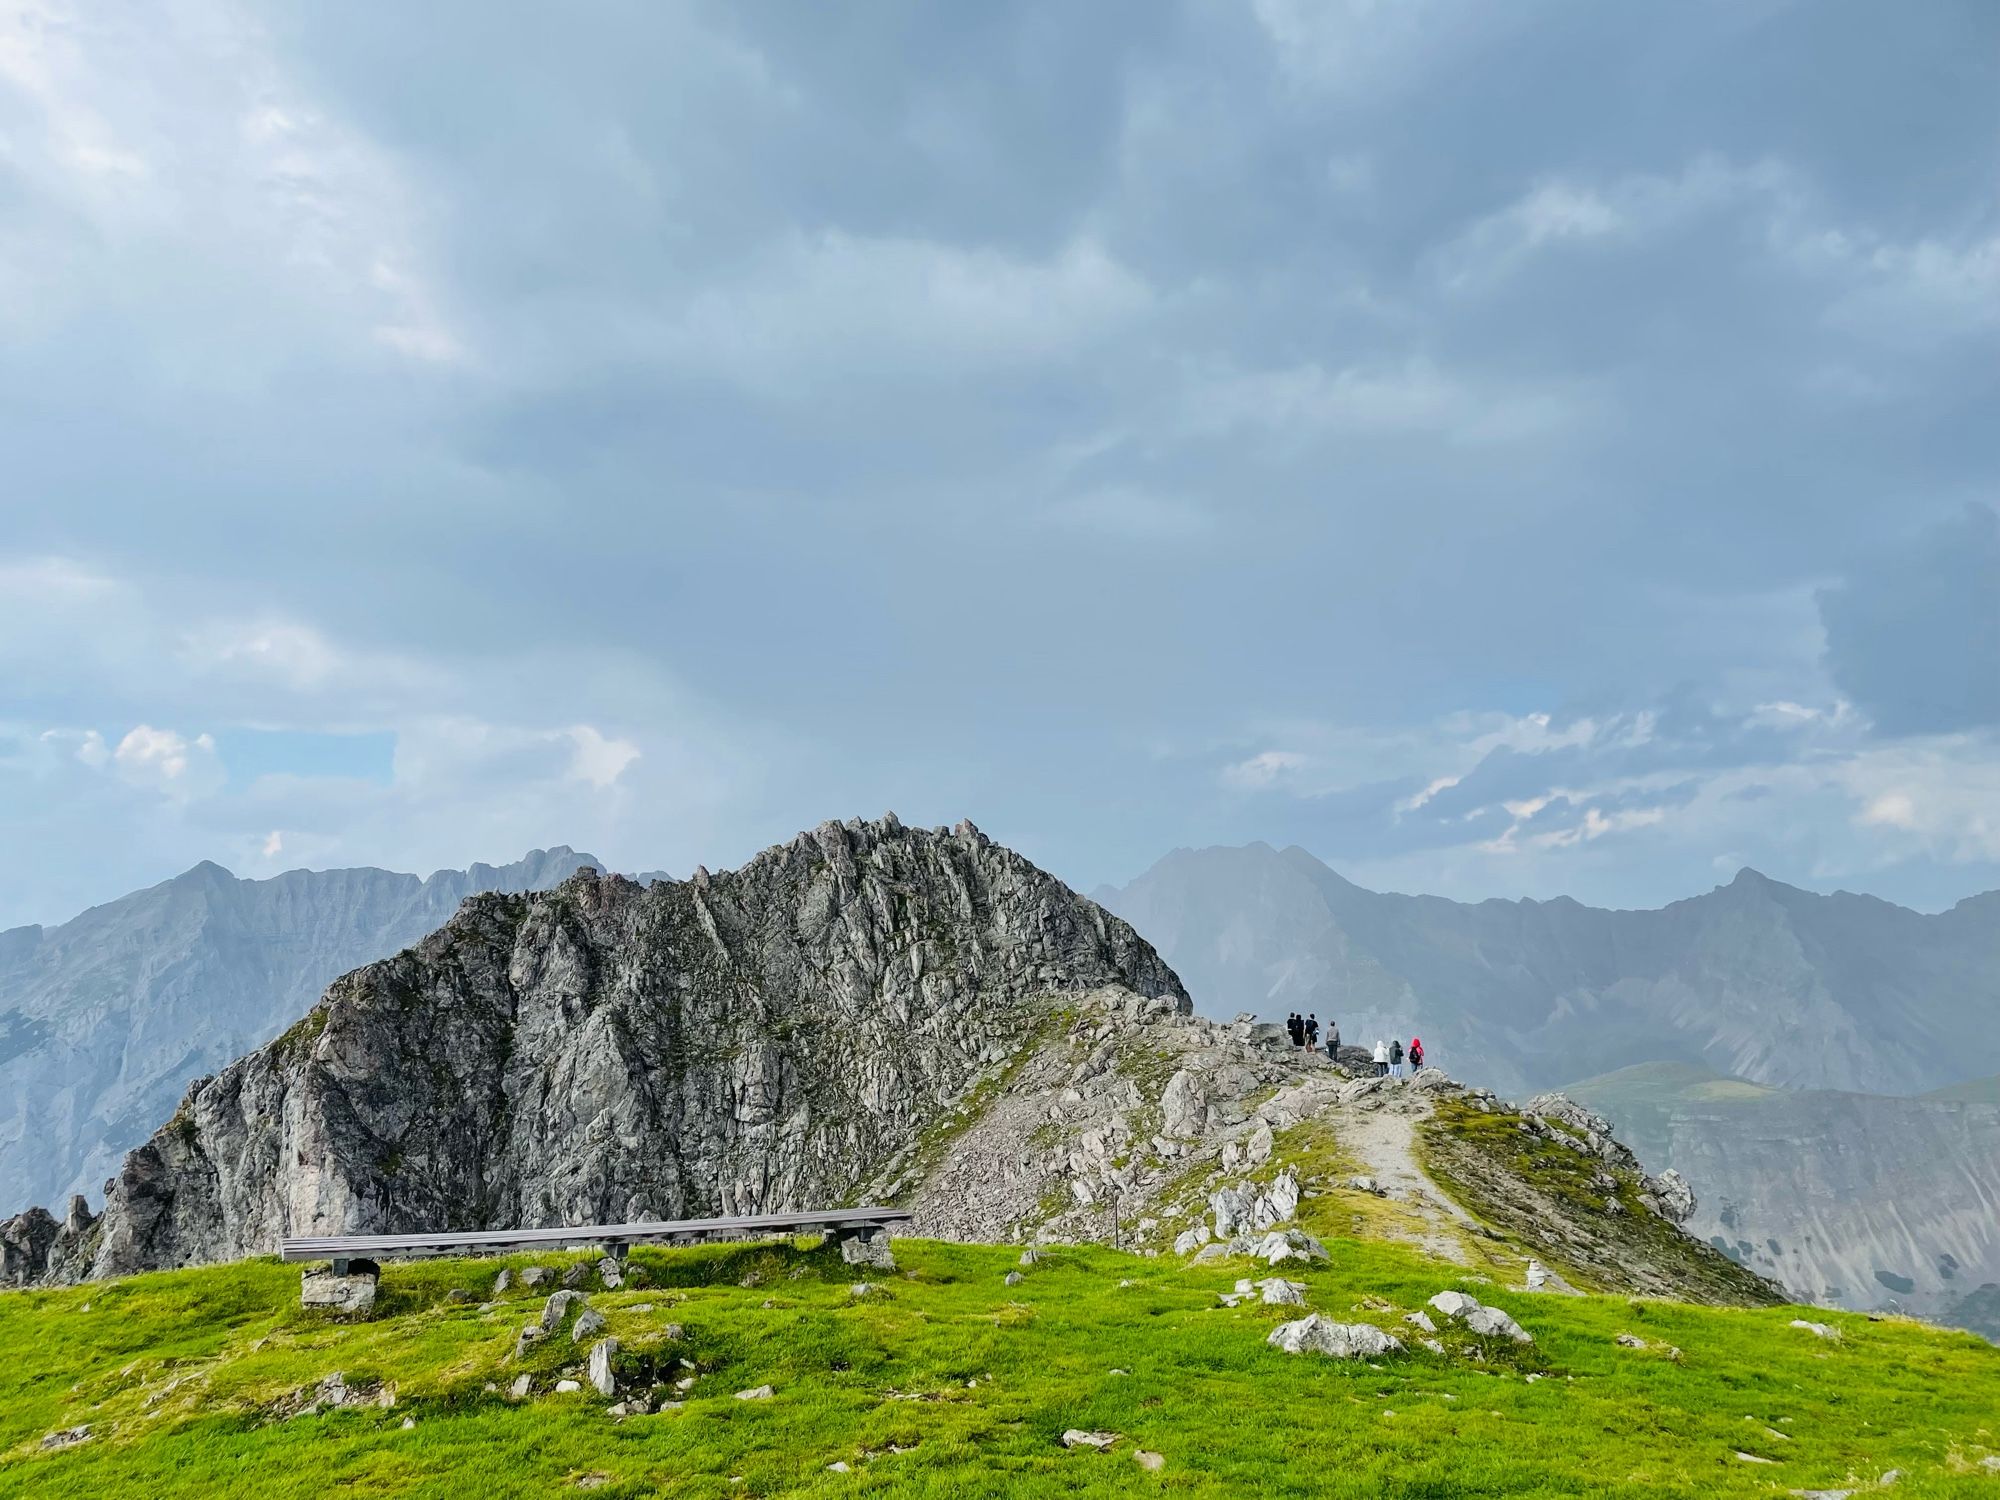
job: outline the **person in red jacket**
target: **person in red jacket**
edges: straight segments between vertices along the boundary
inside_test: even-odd
[[[1413,1037],[1408,1050],[1408,1054],[1412,1073],[1421,1071],[1424,1065],[1424,1049],[1420,1039]]]

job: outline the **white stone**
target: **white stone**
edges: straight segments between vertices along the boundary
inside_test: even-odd
[[[577,1381],[570,1379],[564,1379],[557,1382],[554,1389],[559,1394],[568,1394],[580,1391],[581,1387]]]
[[[1118,1435],[1107,1431],[1086,1431],[1078,1429],[1068,1429],[1063,1433],[1061,1441],[1066,1448],[1088,1448],[1100,1451],[1108,1449],[1118,1441]]]
[[[605,1338],[592,1345],[588,1358],[588,1379],[599,1394],[607,1397],[613,1394],[615,1389],[615,1379],[611,1363],[621,1348],[617,1338]]]
[[[740,1401],[764,1400],[772,1398],[775,1394],[774,1389],[770,1384],[764,1384],[759,1386],[736,1392],[734,1398]]]
[[[1365,1358],[1400,1352],[1404,1346],[1395,1338],[1370,1324],[1342,1324],[1312,1313],[1304,1319],[1279,1325],[1267,1338],[1267,1343],[1287,1353],[1315,1353],[1335,1358]]]

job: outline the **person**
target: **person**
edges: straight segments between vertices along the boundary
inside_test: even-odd
[[[1317,1050],[1319,1042],[1319,1024],[1315,1013],[1309,1013],[1305,1022],[1305,1044],[1308,1050]]]
[[[1288,1014],[1287,1028],[1291,1043],[1295,1048],[1303,1045],[1303,1021],[1297,1012]]]
[[[1391,1075],[1398,1078],[1404,1077],[1404,1050],[1400,1039],[1395,1039],[1391,1041],[1389,1053]]]
[[[1420,1072],[1424,1065],[1424,1050],[1420,1038],[1413,1037],[1411,1041],[1408,1054],[1412,1073]]]
[[[1326,1039],[1326,1046],[1327,1056],[1331,1059],[1337,1059],[1340,1045],[1340,1034],[1337,1020],[1330,1019],[1327,1026]]]
[[[1389,1071],[1389,1053],[1386,1043],[1379,1038],[1374,1047],[1374,1057],[1376,1076],[1387,1076]]]

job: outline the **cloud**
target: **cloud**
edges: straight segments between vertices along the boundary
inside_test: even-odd
[[[2000,724],[2000,512],[1974,503],[1959,513],[1854,562],[1844,579],[1821,590],[1817,598],[1825,635],[1825,661],[1830,674],[1886,734],[1937,733]]]

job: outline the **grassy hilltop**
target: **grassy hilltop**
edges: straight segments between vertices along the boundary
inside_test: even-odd
[[[677,1409],[617,1419],[594,1391],[551,1393],[585,1348],[560,1335],[514,1358],[515,1335],[545,1300],[517,1285],[488,1307],[500,1261],[389,1265],[374,1320],[342,1325],[300,1310],[297,1270],[263,1260],[0,1298],[0,1496],[71,1497],[472,1497],[1125,1495],[1754,1495],[1869,1486],[1896,1469],[1895,1495],[1999,1495],[2000,1349],[1918,1324],[1781,1308],[1729,1309],[1611,1297],[1514,1293],[1395,1244],[1331,1238],[1332,1264],[1283,1273],[1305,1283],[1308,1308],[1411,1335],[1413,1351],[1366,1364],[1276,1352],[1264,1335],[1301,1309],[1219,1303],[1240,1274],[1269,1274],[1241,1260],[1199,1266],[1099,1249],[1052,1249],[1024,1268],[1015,1249],[899,1240],[899,1268],[863,1297],[831,1251],[788,1244],[636,1252],[645,1285],[588,1294],[622,1344],[620,1376],[685,1402]],[[1454,1284],[1511,1313],[1536,1337],[1533,1346],[1491,1345],[1447,1329],[1445,1356],[1417,1349],[1403,1315]],[[394,1406],[291,1416],[333,1371],[352,1388],[393,1385]],[[1065,1450],[1060,1437],[1070,1427],[1120,1434],[1110,1451]],[[90,1439],[45,1453],[43,1435],[81,1423]],[[1832,1322],[1838,1341],[1787,1326],[1798,1315]],[[536,1393],[514,1402],[507,1387],[528,1372]],[[738,1401],[735,1392],[769,1384],[769,1399]]]

